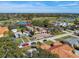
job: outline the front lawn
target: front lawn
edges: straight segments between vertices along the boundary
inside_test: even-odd
[[[16,38],[16,43],[19,44],[23,42],[19,37],[17,40]]]
[[[25,40],[23,41],[25,42],[29,42],[31,38],[29,37],[25,37],[21,39]]]
[[[51,33],[51,34],[56,35],[64,34],[64,32],[58,31],[54,31],[52,32]]]
[[[45,41],[45,43],[49,45],[53,43],[53,42],[49,40],[50,41]]]
[[[67,36],[57,39],[55,39],[59,41],[66,40],[68,38],[72,38],[72,36]]]

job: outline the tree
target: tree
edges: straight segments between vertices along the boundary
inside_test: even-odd
[[[43,23],[44,27],[48,27],[49,23],[49,19],[48,21],[47,19],[43,21],[44,25]]]
[[[47,27],[49,24],[49,20],[45,19],[47,20],[32,20],[32,24],[35,26],[42,26]]]
[[[0,48],[0,57],[8,58],[8,57],[13,58],[16,57],[16,58],[22,58],[25,57],[23,54],[24,52],[23,52],[24,50],[21,49],[19,48],[18,48],[17,44],[14,42],[11,37],[3,37],[3,38],[0,38],[0,46],[1,48]],[[26,50],[26,49],[25,50]]]
[[[38,48],[36,49],[40,52],[36,53],[38,52],[33,52],[33,54],[32,58],[56,58],[60,57],[56,54],[51,54],[51,53],[44,50],[40,48]]]

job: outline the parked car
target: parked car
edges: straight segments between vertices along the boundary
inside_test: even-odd
[[[28,46],[30,44],[26,43],[23,43],[22,46]]]

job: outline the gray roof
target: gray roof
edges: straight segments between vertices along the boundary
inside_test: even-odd
[[[74,37],[72,37],[70,38],[64,39],[63,41],[72,45],[79,45],[79,39]]]

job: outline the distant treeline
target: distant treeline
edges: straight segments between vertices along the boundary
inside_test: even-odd
[[[40,17],[44,16],[46,17],[47,16],[79,16],[79,14],[77,13],[0,13],[0,17],[1,15],[6,16],[12,16],[10,15],[15,16],[35,16],[39,17],[42,16]]]
[[[0,20],[5,20],[14,19],[14,18],[18,20],[21,19],[32,19],[34,17],[62,17],[60,16],[65,17],[73,17],[71,18],[79,17],[79,14],[75,13],[0,13]]]

